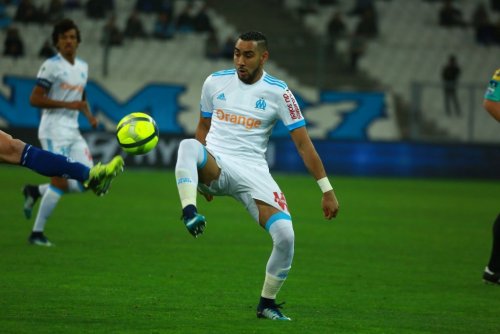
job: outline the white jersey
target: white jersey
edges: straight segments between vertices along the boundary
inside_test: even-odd
[[[260,80],[251,85],[243,83],[238,77],[235,69],[216,72],[207,78],[203,86],[200,106],[202,118],[211,118],[211,126],[206,139],[207,148],[216,155],[221,154],[231,156],[241,160],[260,165],[267,165],[265,154],[270,135],[277,120],[281,120],[290,131],[306,125],[295,97],[284,82],[275,78],[264,72]]]
[[[48,90],[48,96],[50,99],[69,102],[82,100],[83,92],[87,82],[88,74],[88,64],[76,57],[74,65],[72,64],[59,54],[46,60],[42,65],[37,76],[37,85],[43,87]],[[39,138],[60,138],[78,132],[78,119],[79,111],[61,108],[55,109],[43,109],[39,130]]]

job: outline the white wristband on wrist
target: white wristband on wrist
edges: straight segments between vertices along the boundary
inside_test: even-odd
[[[331,190],[333,190],[333,188],[328,179],[328,177],[325,177],[318,180],[317,181],[318,184],[323,193],[325,193]]]

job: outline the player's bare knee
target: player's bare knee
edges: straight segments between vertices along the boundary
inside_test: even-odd
[[[64,178],[58,177],[53,177],[51,180],[51,185],[65,192],[67,192],[68,188],[68,180]]]
[[[14,138],[7,134],[3,138],[0,147],[0,159],[7,162],[12,163],[19,163],[21,159],[22,152],[24,148],[25,144],[23,141]]]

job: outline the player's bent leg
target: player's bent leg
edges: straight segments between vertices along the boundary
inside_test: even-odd
[[[496,284],[500,284],[500,213],[493,224],[492,242],[491,253],[490,258],[486,267],[483,273],[483,278],[484,282],[489,283]]]
[[[209,154],[201,143],[194,139],[186,139],[181,141],[179,146],[175,171],[176,183],[182,207],[182,219],[189,233],[196,237],[202,234],[206,226],[206,221],[205,217],[197,212],[197,191],[199,178],[199,174],[216,167],[218,172],[218,167],[215,163],[214,158]]]
[[[33,245],[39,246],[50,247],[54,246],[54,244],[50,242],[48,238],[45,236],[43,232],[32,232],[29,238],[28,237],[28,242]]]
[[[183,216],[183,220],[186,227],[190,233],[191,234],[196,238],[204,232],[206,225],[206,220],[204,216],[196,212],[195,212],[192,218],[188,218],[185,216]]]
[[[7,133],[0,130],[0,162],[5,162],[11,164],[20,164],[22,154],[23,150],[26,145],[23,141],[14,138]]]
[[[257,308],[257,317],[262,318],[267,318],[273,320],[292,320],[280,311],[281,305],[276,303],[276,297],[283,284],[287,277],[290,270],[294,252],[294,233],[291,218],[289,215],[283,212],[279,212],[272,215],[268,220],[265,225],[273,240],[273,249],[266,267],[266,275],[259,304]]]
[[[109,163],[105,164],[99,163],[94,166],[90,169],[89,175],[89,179],[83,184],[88,188],[92,189],[96,195],[101,196],[105,195],[108,191],[110,186],[113,179],[121,173],[124,169],[124,162],[122,156],[115,156]]]
[[[488,284],[495,284],[500,285],[500,273],[496,273],[490,270],[488,266],[484,269],[483,276],[483,281]]]
[[[54,180],[52,180],[50,186],[46,190],[42,197],[39,209],[33,227],[32,232],[28,240],[31,244],[39,246],[52,246],[53,244],[48,241],[47,237],[43,233],[47,222],[52,213],[56,207],[61,197],[65,191],[57,187],[53,184]],[[62,182],[61,180],[56,180],[56,184],[58,181]]]
[[[23,211],[26,218],[26,219],[30,219],[31,218],[33,209],[36,203],[41,196],[38,186],[34,185],[30,185],[28,184],[23,187],[22,191],[23,197],[24,195]]]

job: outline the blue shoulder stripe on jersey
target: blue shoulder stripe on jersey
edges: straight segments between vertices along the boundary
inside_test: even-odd
[[[38,78],[36,81],[36,85],[40,86],[48,90],[51,88],[52,84],[51,82],[44,78]]]
[[[204,118],[212,118],[212,114],[211,112],[201,111],[201,117]]]
[[[218,71],[213,73],[212,76],[220,76],[233,75],[237,72],[236,71],[235,69],[227,69],[229,70],[224,70]]]
[[[298,128],[305,126],[306,124],[305,120],[304,119],[300,121],[289,125],[287,127],[288,130],[291,131]]]
[[[286,83],[284,81],[273,78],[273,77],[266,74],[263,80],[265,82],[271,84],[269,85],[274,85],[280,87],[284,89],[288,88],[287,87]]]
[[[266,72],[265,77],[266,77],[270,79],[271,80],[273,80],[279,82],[285,82],[281,80],[267,73]]]
[[[268,220],[265,225],[265,228],[268,232],[272,224],[278,220],[282,219],[291,221],[291,216],[289,215],[284,212],[280,211],[272,215],[271,216]]]

